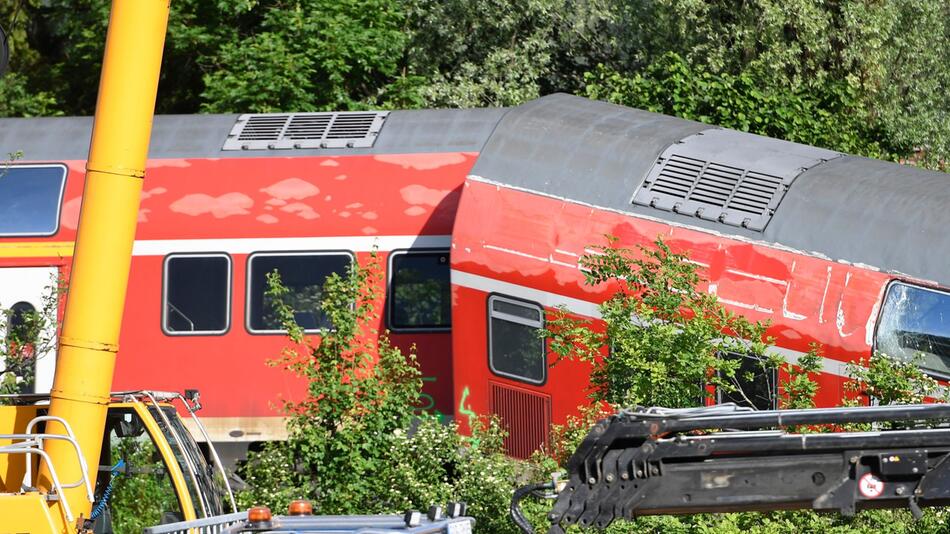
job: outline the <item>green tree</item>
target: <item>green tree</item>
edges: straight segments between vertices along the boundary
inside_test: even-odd
[[[409,14],[409,26],[412,38],[407,49],[407,70],[418,77],[418,90],[425,105],[439,107],[472,107],[517,105],[541,95],[541,86],[552,71],[556,9],[562,2],[554,0],[519,0],[508,2],[493,0],[408,0],[404,3]]]
[[[108,504],[113,528],[116,534],[140,534],[145,528],[166,522],[165,512],[181,510],[168,473],[157,448],[146,434],[137,438],[127,437],[114,441],[111,458],[122,458],[126,466],[111,474],[113,487]]]
[[[510,106],[556,91],[582,94],[865,155],[903,159],[939,168],[950,153],[950,97],[944,89],[950,80],[950,4],[925,0],[747,0],[571,0],[473,0],[374,0],[367,2],[314,0],[175,0],[172,7],[157,109],[164,113],[284,111],[333,109]],[[0,115],[91,114],[94,104],[109,0],[0,0],[0,23],[11,32],[13,72],[0,82]]]
[[[393,348],[385,334],[375,339],[374,325],[379,323],[378,306],[382,270],[375,256],[367,268],[354,263],[344,277],[334,273],[327,280],[321,294],[321,308],[333,327],[321,331],[319,339],[308,338],[295,322],[287,288],[282,285],[276,273],[269,275],[269,296],[293,344],[272,363],[306,379],[308,386],[305,398],[284,403],[283,408],[289,419],[287,442],[272,442],[249,459],[242,473],[250,488],[238,495],[239,505],[266,504],[279,511],[295,498],[310,498],[320,514],[400,512],[452,501],[467,501],[470,513],[492,532],[515,532],[505,513],[518,473],[527,468],[503,456],[501,431],[494,421],[477,428],[472,438],[460,436],[455,424],[444,424],[434,415],[417,413],[423,383],[414,356]]]
[[[59,114],[58,106],[54,96],[50,92],[35,89],[28,74],[41,59],[40,53],[29,45],[29,8],[39,4],[34,0],[0,0],[0,24],[6,32],[10,55],[9,72],[0,77],[0,116],[46,116]]]
[[[405,15],[395,0],[354,1],[299,0],[292,2],[275,4],[264,9],[260,25],[242,39],[224,43],[212,64],[213,70],[204,76],[203,109],[207,111],[250,111],[359,109],[373,103],[378,93],[399,75],[399,64],[407,39],[404,29]]]
[[[0,23],[11,32],[11,72],[0,80],[0,96],[0,116],[69,115],[91,115],[95,105],[110,4],[110,0],[0,0]],[[258,25],[260,16],[252,7],[258,2],[210,2],[202,0],[176,0],[172,2],[157,103],[158,113],[186,113],[198,111],[203,84],[202,77],[223,42],[240,40],[242,30]]]
[[[754,66],[737,74],[712,72],[705,65],[691,66],[684,58],[672,52],[663,55],[644,69],[631,76],[622,75],[601,66],[587,75],[587,95],[593,98],[772,137],[875,157],[885,157],[901,151],[900,147],[881,145],[889,141],[875,127],[862,101],[859,88],[848,80],[832,80],[810,86],[792,87],[783,86],[775,87],[762,82],[770,76]]]
[[[947,393],[941,393],[940,383],[923,372],[919,366],[920,361],[899,361],[877,351],[868,359],[849,364],[847,370],[850,379],[846,385],[846,390],[861,396],[864,400],[882,405],[905,404],[913,404],[925,402],[929,398],[941,399],[946,402]]]
[[[552,316],[542,334],[550,340],[550,347],[558,359],[575,358],[591,362],[593,366],[591,377],[592,399],[618,406],[649,406],[688,407],[701,403],[707,394],[707,384],[733,392],[738,389],[737,372],[740,360],[720,357],[724,354],[752,355],[764,369],[775,369],[782,361],[766,354],[769,342],[765,337],[766,324],[752,322],[723,308],[714,295],[700,289],[696,266],[659,239],[650,247],[639,247],[637,251],[620,247],[613,237],[608,245],[593,247],[594,252],[580,259],[587,285],[606,285],[611,294],[599,307],[606,331],[594,330],[590,321],[576,318],[563,308]]]
[[[840,144],[832,138],[818,144],[874,155],[908,156],[920,148],[931,166],[948,157],[946,114],[950,108],[947,92],[933,89],[947,82],[947,60],[950,56],[950,4],[920,0],[887,0],[881,1],[753,0],[741,3],[730,0],[629,0],[619,5],[614,16],[622,21],[630,52],[618,55],[619,61],[608,61],[594,73],[592,94],[601,95],[625,84],[607,83],[613,78],[638,82],[638,78],[664,80],[678,88],[679,97],[701,101],[703,85],[694,81],[711,80],[732,86],[746,77],[751,87],[740,92],[742,100],[757,99],[756,90],[768,99],[777,98],[779,106],[805,125],[825,122],[815,113],[828,114],[846,120],[849,107],[854,117],[843,122],[841,129],[861,142]],[[665,76],[655,71],[664,69],[669,53],[681,59],[686,68],[686,77]],[[731,108],[733,103],[714,95],[708,102]],[[653,95],[653,104],[666,110],[662,95]],[[627,83],[626,88],[640,95],[641,83]],[[736,111],[747,114],[754,106],[741,105]],[[797,136],[791,140],[813,140],[813,135]],[[801,109],[797,109],[794,101],[804,99]],[[763,132],[754,123],[749,131]],[[721,120],[717,114],[706,114],[713,120]],[[795,135],[798,126],[787,129]]]

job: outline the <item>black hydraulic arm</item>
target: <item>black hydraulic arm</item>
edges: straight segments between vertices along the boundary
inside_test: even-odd
[[[571,523],[604,528],[616,519],[632,519],[640,515],[709,513],[793,509],[836,511],[849,516],[864,508],[908,508],[919,517],[921,507],[950,504],[950,428],[920,428],[919,421],[950,420],[950,404],[872,407],[760,411],[753,411],[726,405],[692,409],[643,409],[622,411],[597,423],[568,461],[566,485],[559,492],[549,516],[552,525],[549,534],[558,534]],[[873,423],[873,427],[902,426],[901,430],[837,431],[814,433],[793,433],[787,428],[826,424],[841,429],[842,424]],[[515,517],[524,530],[531,531],[522,518]]]

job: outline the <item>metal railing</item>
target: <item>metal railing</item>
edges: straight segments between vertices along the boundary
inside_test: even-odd
[[[61,502],[64,515],[69,523],[73,522],[75,518],[67,500],[61,498],[63,488],[72,488],[84,485],[89,503],[94,502],[92,486],[87,476],[88,469],[87,464],[71,428],[67,422],[61,418],[50,416],[37,416],[28,423],[25,433],[0,434],[0,439],[13,441],[8,445],[0,446],[0,454],[10,454],[37,455],[44,459],[48,467],[52,484],[51,492],[45,497],[49,500],[57,500]],[[55,468],[49,456],[44,449],[43,445],[46,440],[61,440],[70,443],[76,452],[80,466],[81,474],[79,481],[66,484],[61,483]],[[37,423],[46,421],[57,422],[63,426],[67,435],[31,432]],[[32,470],[32,461],[26,457],[24,480],[21,484],[24,490],[35,491]]]
[[[142,534],[217,534],[223,531],[224,529],[244,521],[247,519],[247,511],[234,513],[201,519],[179,522],[151,527],[145,528]]]

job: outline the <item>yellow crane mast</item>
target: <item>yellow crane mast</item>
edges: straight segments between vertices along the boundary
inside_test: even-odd
[[[96,479],[116,357],[141,190],[144,176],[169,9],[169,0],[113,0],[89,155],[76,249],[73,257],[69,291],[45,434],[68,434],[62,420],[70,426],[81,455],[70,441],[45,438],[36,491],[0,494],[0,516],[3,526],[17,532],[77,532],[77,524],[69,524],[61,508],[67,505],[75,518],[89,518],[92,507],[87,483],[66,488],[67,481]],[[56,485],[62,485],[60,496],[49,498]],[[55,465],[55,478],[63,484],[56,484],[49,465]]]

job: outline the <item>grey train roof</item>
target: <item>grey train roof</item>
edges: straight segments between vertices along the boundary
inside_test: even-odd
[[[484,179],[551,196],[737,236],[900,273],[950,286],[947,268],[950,237],[950,175],[833,152],[558,93],[509,109],[392,111],[387,116],[369,148],[268,149],[267,143],[250,150],[222,150],[243,118],[237,115],[156,116],[150,151],[150,158],[248,157],[468,151],[481,152],[470,174]],[[81,160],[87,156],[91,118],[38,118],[34,119],[0,119],[0,154],[21,150],[28,160]]]
[[[347,155],[390,153],[410,153],[464,151],[478,152],[505,111],[501,109],[482,109],[478,110],[426,110],[390,112],[372,148],[352,148],[272,150],[221,150],[240,116],[236,115],[160,115],[155,117],[149,152],[149,158],[198,158]],[[22,150],[25,160],[82,160],[87,157],[92,123],[92,117],[65,117],[57,118],[0,119],[0,155]]]
[[[567,95],[551,95],[510,110],[503,118],[481,152],[471,173],[475,176],[556,197],[765,242],[935,282],[950,286],[950,175],[887,162],[839,154],[812,147],[729,130],[714,129],[708,125]],[[701,161],[704,151],[710,165],[725,159],[727,169],[737,166],[777,178],[781,201],[767,208],[767,221],[754,221],[747,228],[729,219],[733,214],[726,214],[724,223],[716,217],[699,216],[687,200],[679,214],[671,209],[669,195],[652,196],[645,179],[656,177],[665,157],[676,151],[686,152],[688,158]],[[700,133],[711,138],[704,145],[691,149]],[[658,200],[652,208],[648,200]]]

